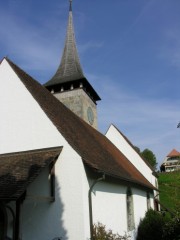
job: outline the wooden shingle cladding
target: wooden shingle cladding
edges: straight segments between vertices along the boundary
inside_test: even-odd
[[[54,162],[55,162],[60,153],[61,153],[62,147],[54,147],[56,148],[41,149],[29,151],[18,152],[14,153],[2,154],[0,156],[0,200],[17,200],[25,191],[30,183],[32,183],[35,179],[41,172],[45,168]]]
[[[102,134],[93,128],[88,124],[77,116],[67,108],[59,101],[46,89],[31,77],[13,63],[8,59],[6,59],[12,68],[21,80],[24,85],[34,98],[48,117],[67,141],[72,147],[81,157],[84,163],[96,171],[103,172],[106,174],[115,178],[120,178],[125,181],[132,182],[150,189],[154,189],[154,186],[143,177],[143,176],[123,154]]]
[[[70,8],[69,14],[67,31],[64,49],[60,64],[55,74],[52,78],[51,80],[46,83],[46,86],[58,84],[56,83],[62,83],[78,79],[83,79],[84,77],[83,71],[80,62],[76,45],[74,30],[73,23],[72,9]]]
[[[77,48],[76,43],[74,30],[73,21],[71,2],[70,3],[69,14],[67,30],[66,38],[63,53],[60,64],[54,76],[44,85],[49,91],[60,92],[60,91],[62,87],[65,91],[70,89],[70,87],[73,83],[73,88],[83,88],[91,97],[94,102],[101,100],[99,96],[84,75],[80,62]]]

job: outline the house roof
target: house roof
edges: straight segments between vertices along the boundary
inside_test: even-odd
[[[1,154],[0,157],[0,200],[15,200],[19,198],[24,192],[27,188],[30,183],[34,181],[35,178],[39,175],[41,171],[51,163],[56,160],[62,149],[62,147],[55,147],[57,148],[40,149],[38,150],[19,152],[7,154]]]
[[[180,152],[179,152],[175,149],[174,149],[166,156],[169,157],[175,157],[180,156]]]
[[[76,115],[65,106],[57,99],[44,87],[27,74],[8,59],[7,60],[12,68],[18,76],[27,89],[38,103],[47,116],[52,122],[67,141],[77,153],[81,156],[84,163],[85,164],[97,171],[103,172],[108,175],[128,181],[133,182],[142,186],[154,189],[153,185],[144,178],[144,177],[123,154],[102,134],[88,124],[83,120]]]

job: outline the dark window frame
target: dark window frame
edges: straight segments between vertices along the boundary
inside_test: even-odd
[[[150,194],[151,193],[147,192],[147,210],[151,209],[151,203]]]
[[[8,220],[7,214],[6,207],[4,203],[0,201],[0,210],[3,216],[3,228],[2,239],[0,237],[0,240],[3,240],[4,240],[7,234],[7,230]]]

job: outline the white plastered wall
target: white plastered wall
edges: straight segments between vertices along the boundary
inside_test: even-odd
[[[147,210],[147,192],[134,187],[131,188],[133,197],[134,218],[135,224],[135,230],[131,232],[128,232],[127,227],[127,204],[126,200],[127,186],[120,184],[116,184],[104,182],[98,182],[95,186],[92,192],[92,199],[93,219],[93,223],[97,223],[99,222],[106,226],[106,230],[111,229],[114,233],[118,233],[123,236],[126,233],[131,236],[131,240],[135,240],[136,233],[137,229],[140,219],[144,217]],[[151,207],[153,207],[153,201],[151,201]]]
[[[35,236],[40,236],[39,239],[48,240],[57,237],[61,237],[63,240],[68,239],[74,239],[76,240],[89,238],[89,223],[88,208],[87,193],[88,185],[82,161],[76,153],[71,151],[68,147],[63,149],[58,160],[55,165],[56,185],[56,191],[55,202],[51,203],[45,196],[49,196],[49,184],[47,183],[48,175],[48,169],[43,172],[30,186],[27,191],[27,198],[24,203],[23,206],[26,210],[23,215],[22,220],[22,227],[23,229],[22,238],[28,240],[34,239]],[[86,193],[84,190],[84,186],[86,186]],[[29,229],[33,229],[33,231],[28,231]]]
[[[89,217],[85,215],[88,214],[87,195],[88,184],[83,164],[81,158],[72,148],[58,131],[23,84],[5,59],[4,59],[0,66],[0,82],[1,86],[0,93],[0,110],[1,114],[0,123],[0,154],[52,147],[63,146],[63,149],[56,163],[56,200],[53,204],[47,201],[41,201],[37,200],[38,196],[48,196],[47,177],[47,170],[44,170],[34,182],[29,187],[27,192],[32,198],[27,198],[23,204],[22,209],[21,228],[20,235],[26,240],[38,239],[49,240],[57,236],[65,235],[63,239],[72,239],[74,240],[85,239],[85,236],[89,236]]]
[[[93,218],[93,222],[97,224],[99,222],[106,226],[106,229],[110,229],[115,233],[124,234],[124,231],[128,230],[127,229],[127,225],[126,221],[127,217],[126,212],[126,187],[124,186],[112,184],[110,183],[100,182],[95,185],[95,186],[92,192],[92,200]]]
[[[106,134],[106,137],[123,153],[127,158],[151,184],[155,186],[155,181],[156,177],[152,174],[153,172],[149,166],[145,163],[139,155],[126,140],[116,128],[112,125],[111,125],[108,130]]]

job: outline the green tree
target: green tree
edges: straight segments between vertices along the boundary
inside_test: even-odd
[[[149,149],[145,149],[141,152],[141,156],[154,168],[155,171],[157,164],[156,157],[154,153],[150,150]]]
[[[134,148],[139,155],[141,152],[139,147],[135,146],[134,147]]]

